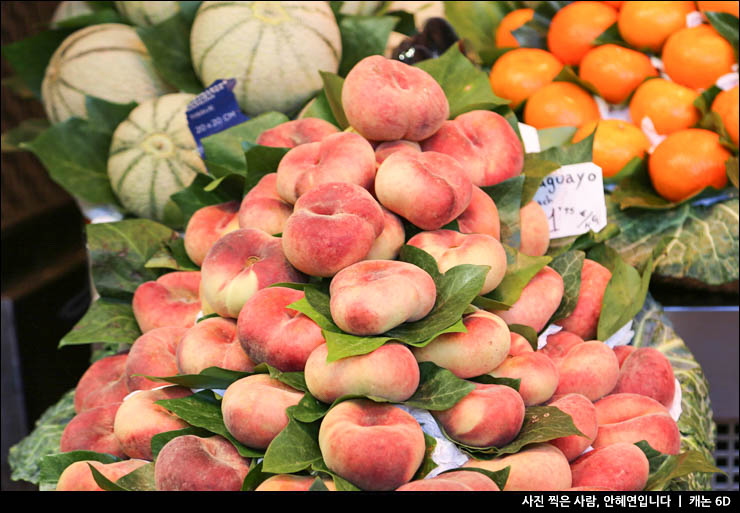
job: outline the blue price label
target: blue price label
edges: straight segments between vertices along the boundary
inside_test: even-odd
[[[201,139],[247,121],[249,117],[242,113],[233,91],[236,79],[219,79],[213,83],[188,104],[186,114],[190,130],[196,142],[201,158],[204,158],[204,151],[201,143]]]

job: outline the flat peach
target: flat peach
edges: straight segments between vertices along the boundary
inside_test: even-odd
[[[480,187],[494,185],[521,174],[523,168],[524,154],[522,145],[517,135],[504,117],[491,111],[475,110],[460,115],[451,121],[446,121],[435,134],[421,143],[422,151],[427,152],[431,151],[447,154],[458,161],[470,178],[473,184]]]
[[[595,261],[585,258],[581,274],[581,286],[578,301],[574,310],[568,317],[554,323],[584,339],[594,339],[597,335],[598,322],[601,312],[604,293],[612,275],[608,269]]]
[[[92,364],[81,377],[75,389],[74,403],[76,412],[79,413],[87,409],[114,403],[120,403],[129,392],[126,379],[125,366],[128,353],[101,358]]]
[[[216,317],[202,320],[186,332],[177,346],[176,353],[176,363],[180,374],[197,374],[209,367],[218,367],[224,369],[243,372],[250,372],[254,370],[255,364],[242,349],[237,333],[237,323],[232,319]]]
[[[90,451],[111,454],[119,458],[127,457],[114,433],[114,421],[116,413],[121,403],[110,403],[105,405],[87,409],[73,417],[65,427],[61,437],[60,446],[61,452],[78,451]]]
[[[300,145],[319,141],[332,134],[339,132],[338,128],[332,124],[322,119],[316,118],[303,118],[282,123],[277,126],[262,132],[256,141],[258,145],[287,148],[292,148]]]
[[[375,335],[383,333],[405,322],[419,320],[425,317],[432,309],[436,301],[436,287],[431,276],[416,265],[398,261],[366,260],[352,265],[337,273],[330,283],[330,308],[333,320],[343,331],[357,335]],[[395,292],[391,295],[387,294],[389,289]]]
[[[196,265],[201,266],[210,247],[222,236],[239,228],[238,215],[240,204],[236,200],[225,203],[203,207],[197,210],[191,217],[187,225],[184,236],[184,247],[189,257]]]
[[[493,199],[478,186],[473,185],[472,190],[471,200],[468,206],[457,218],[458,227],[461,233],[480,233],[489,235],[500,241],[500,219],[498,210]]]
[[[287,307],[305,296],[303,291],[282,287],[269,287],[259,291],[247,301],[241,311],[237,322],[238,338],[241,348],[255,364],[266,363],[284,372],[303,371],[310,354],[317,347],[325,342],[320,328],[315,322],[303,314]]]
[[[264,231],[271,235],[276,235],[282,233],[285,223],[293,210],[292,204],[285,202],[277,193],[276,183],[277,173],[268,173],[243,197],[238,213],[238,222],[239,228],[256,228]]]
[[[165,327],[152,330],[139,337],[131,347],[125,366],[125,371],[127,378],[127,386],[129,391],[157,388],[163,384],[149,379],[143,376],[167,377],[178,374],[177,359],[176,355],[178,344],[189,328],[171,327]]]
[[[522,291],[520,297],[509,310],[493,312],[505,320],[507,324],[521,324],[532,327],[539,333],[544,329],[548,321],[557,310],[563,297],[564,289],[563,279],[559,273],[550,267],[546,266],[534,276]]]
[[[157,328],[174,326],[187,328],[193,325],[201,309],[199,290],[201,278],[201,273],[197,271],[183,271],[164,274],[155,281],[150,281],[143,283],[137,287],[132,302],[133,313],[143,334]]]
[[[132,459],[106,464],[96,461],[88,460],[75,462],[66,467],[60,476],[56,487],[56,491],[104,491],[96,482],[89,467],[91,465],[110,481],[115,482],[122,477],[149,463],[150,462],[142,459]]]

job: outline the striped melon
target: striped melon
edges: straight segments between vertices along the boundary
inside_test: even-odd
[[[57,28],[60,22],[77,17],[94,13],[94,10],[90,7],[86,1],[78,0],[66,0],[59,3],[52,16],[50,23],[51,28]]]
[[[179,3],[176,1],[115,1],[114,3],[117,10],[125,19],[137,26],[141,27],[154,25],[167,19],[179,12]]]
[[[283,2],[217,1],[205,1],[199,7],[191,31],[191,53],[195,71],[206,87],[218,79],[236,78],[237,82],[234,92],[242,110],[251,116],[272,110],[293,113],[322,87],[319,70],[337,72],[341,54],[341,38],[336,20],[327,2],[287,1]]]
[[[42,85],[42,97],[47,116],[53,124],[74,116],[86,119],[85,94],[116,103],[140,102],[174,90],[156,74],[146,49],[133,27],[123,24],[98,24],[76,31],[66,38],[54,53],[46,69]]]
[[[198,153],[195,141],[189,129],[185,112],[187,104],[196,96],[184,93],[174,93],[148,100],[132,110],[128,118],[119,125],[113,135],[108,162],[108,173],[112,187],[121,204],[129,211],[137,216],[162,221],[170,195],[188,186],[198,173],[205,173],[206,169]]]

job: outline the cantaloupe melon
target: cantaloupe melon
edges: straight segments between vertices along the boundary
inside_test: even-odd
[[[218,79],[236,78],[237,82],[234,92],[242,110],[251,116],[272,110],[293,113],[323,86],[318,70],[337,72],[341,54],[341,39],[336,20],[327,2],[275,1],[205,1],[199,7],[191,31],[191,54],[195,71],[206,87]]]
[[[47,116],[53,124],[74,116],[86,119],[85,94],[116,103],[140,102],[174,90],[156,72],[146,48],[133,27],[123,24],[98,24],[76,31],[66,38],[54,53],[46,69],[42,85],[42,97]]]
[[[54,12],[49,25],[53,28],[58,27],[58,23],[66,20],[85,15],[92,14],[93,10],[86,1],[78,0],[66,0],[59,3]]]
[[[115,1],[114,3],[117,10],[125,19],[137,26],[143,27],[157,24],[169,18],[179,12],[179,3],[176,1],[130,1]]]
[[[158,220],[164,220],[165,208],[170,195],[188,186],[198,173],[206,173],[206,168],[198,153],[196,144],[187,124],[186,111],[187,104],[196,96],[184,93],[175,93],[148,100],[131,111],[129,117],[118,126],[113,135],[108,162],[108,173],[112,187],[121,204],[129,211],[137,216]]]

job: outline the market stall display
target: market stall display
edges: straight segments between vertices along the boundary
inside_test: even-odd
[[[28,50],[51,52],[82,32],[102,30],[114,19],[136,23],[144,58],[167,85],[154,99],[115,99],[86,94],[78,114],[4,134],[4,147],[33,151],[52,177],[79,200],[92,220],[86,234],[97,300],[60,345],[92,344],[93,363],[78,385],[40,419],[36,431],[10,451],[15,475],[47,489],[202,490],[636,490],[706,489],[713,467],[714,426],[703,373],[647,291],[653,274],[690,278],[709,286],[737,281],[737,148],[725,123],[738,109],[711,84],[729,69],[721,62],[703,93],[686,94],[695,84],[679,84],[697,115],[665,139],[647,114],[637,125],[624,118],[642,87],[659,81],[655,58],[624,41],[622,12],[604,2],[546,2],[528,9],[517,2],[445,2],[446,20],[434,17],[419,30],[407,2],[287,2],[182,2],[171,17],[139,23],[148,2],[120,2],[54,23],[59,28],[6,48],[5,54],[30,89],[41,95],[46,67],[17,58]],[[310,53],[329,51],[334,60],[315,69],[269,57],[287,44]],[[738,44],[725,15],[709,12],[696,27]],[[671,195],[658,179],[691,159],[687,189]],[[234,31],[196,35],[207,16],[220,28],[229,10]],[[600,204],[593,207],[568,190],[586,181]],[[238,27],[260,26],[266,42],[245,44]],[[247,70],[228,42],[232,35],[249,49]],[[612,77],[604,62],[623,64],[628,74]],[[387,45],[393,29],[410,36],[396,47]],[[725,244],[686,243],[685,237],[709,237]],[[95,222],[101,208],[117,222]],[[310,31],[313,46],[295,31]],[[673,160],[690,147],[693,154]]]

